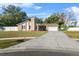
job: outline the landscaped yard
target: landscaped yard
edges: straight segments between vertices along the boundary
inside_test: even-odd
[[[0,46],[1,50],[2,48],[6,48],[10,46],[15,45],[24,41],[23,39],[21,40],[0,40]]]
[[[38,37],[46,33],[46,31],[33,31],[29,32],[25,31],[0,31],[0,38],[5,38],[18,37]]]
[[[79,31],[67,31],[63,32],[65,33],[70,37],[75,39],[79,39]]]

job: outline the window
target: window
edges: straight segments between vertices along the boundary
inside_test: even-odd
[[[31,26],[29,24],[29,30]]]
[[[23,30],[23,26],[22,24],[22,28]]]
[[[25,29],[25,25],[24,24],[23,29]]]
[[[22,29],[25,29],[25,25],[22,25]]]

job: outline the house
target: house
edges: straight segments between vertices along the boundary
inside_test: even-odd
[[[68,26],[75,26],[73,27],[79,26],[79,20],[68,20],[66,24]]]
[[[17,26],[0,26],[0,31],[58,31],[58,25],[56,24],[40,24],[36,23],[36,18],[30,18],[32,19],[28,19],[23,22],[17,24]]]
[[[75,26],[79,26],[79,20],[77,20],[77,25]]]
[[[30,18],[32,19],[29,19],[25,21],[18,24],[17,25],[19,31],[57,31],[58,29],[58,28],[57,24],[38,24],[36,23],[36,19],[34,18]]]
[[[25,21],[18,24],[17,25],[19,31],[35,31],[36,29],[36,27],[35,18],[30,18],[32,19],[29,19]]]
[[[18,24],[17,25],[19,31],[46,31],[46,26],[43,24],[37,24],[36,22],[36,18],[33,18],[29,19],[25,21]]]
[[[67,23],[68,26],[71,26],[66,30],[69,31],[79,31],[79,20],[69,20]]]
[[[69,26],[76,26],[77,25],[77,21],[76,20],[72,20],[70,21],[69,22]]]

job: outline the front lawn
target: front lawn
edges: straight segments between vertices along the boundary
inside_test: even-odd
[[[64,33],[68,35],[70,37],[75,39],[79,39],[79,31],[65,31]]]
[[[6,38],[17,37],[38,37],[46,33],[45,31],[34,31],[30,32],[22,31],[0,31],[0,39],[2,38]],[[10,46],[15,45],[19,43],[24,42],[24,39],[19,39],[21,40],[17,39],[16,40],[14,39],[10,40],[12,39],[8,40],[0,40],[0,49],[1,48],[6,48]],[[29,39],[28,38],[28,40],[29,40]]]
[[[0,49],[6,48],[17,44],[23,42],[24,42],[23,38],[22,40],[0,40]]]
[[[46,33],[46,31],[33,31],[29,32],[25,31],[0,31],[0,38],[5,38],[18,37],[38,37]]]

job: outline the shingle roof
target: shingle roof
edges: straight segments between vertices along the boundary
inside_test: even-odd
[[[55,24],[38,24],[36,25],[42,26],[53,27],[57,27],[59,25]]]
[[[56,24],[47,24],[48,27],[55,27],[59,25]]]
[[[17,24],[18,26],[18,24],[22,24],[30,20],[31,19],[28,19],[22,22]]]

